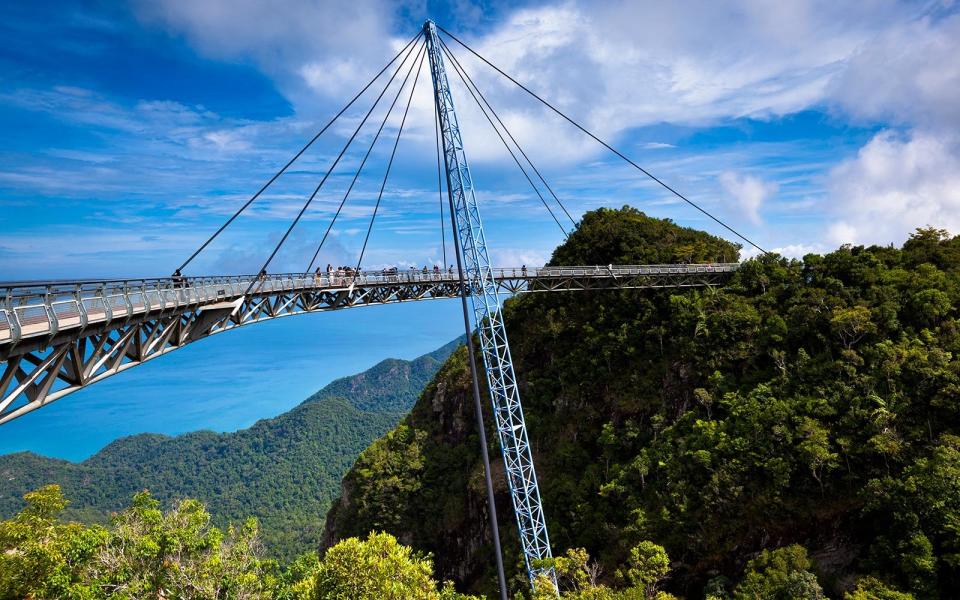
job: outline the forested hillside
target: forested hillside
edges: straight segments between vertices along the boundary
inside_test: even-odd
[[[480,600],[457,594],[449,582],[441,586],[434,580],[431,560],[404,547],[388,534],[372,534],[365,540],[353,538],[340,543],[321,558],[313,550],[284,565],[263,552],[256,519],[251,518],[222,529],[213,526],[204,505],[194,499],[183,499],[166,509],[147,492],[136,493],[129,505],[111,517],[109,525],[84,525],[64,520],[62,511],[70,503],[55,484],[25,494],[25,507],[9,520],[0,521],[0,598],[7,600],[135,600],[146,599],[207,600],[380,600],[385,598],[427,600]]]
[[[623,585],[625,575],[619,568],[646,539],[664,546],[671,560],[664,587],[683,597],[792,598],[910,598],[954,598],[960,583],[960,333],[956,319],[960,292],[960,239],[930,228],[919,231],[901,247],[847,247],[799,261],[767,256],[747,262],[724,288],[526,295],[510,301],[505,311],[554,551],[583,546],[599,563],[601,580]],[[492,573],[478,447],[469,396],[465,351],[454,353],[404,421],[365,451],[343,481],[344,492],[329,513],[325,544],[380,528],[435,557],[439,573],[476,589],[491,590]],[[717,260],[737,250],[722,240],[626,209],[591,212],[553,257],[553,264],[595,264]],[[508,566],[519,586],[521,563],[499,456],[494,458],[500,519]],[[496,440],[487,411],[488,437]]]
[[[413,361],[387,359],[361,374],[336,380],[286,414],[257,422],[252,428],[230,433],[196,432],[174,437],[146,434],[119,439],[79,464],[23,453],[0,456],[0,515],[7,518],[23,508],[23,494],[47,484],[59,484],[72,503],[64,516],[86,522],[105,522],[109,514],[126,506],[134,494],[146,489],[165,506],[173,499],[191,497],[204,501],[219,526],[254,516],[260,521],[261,535],[271,552],[284,559],[317,546],[325,512],[339,487],[340,479],[363,448],[398,422],[445,359],[458,344],[460,339]]]

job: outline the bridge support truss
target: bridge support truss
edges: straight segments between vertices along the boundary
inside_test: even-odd
[[[479,336],[482,356],[509,488],[528,575],[532,583],[542,572],[555,582],[554,570],[538,568],[536,561],[552,557],[546,523],[506,331],[471,174],[468,165],[435,25],[427,20],[424,27],[443,145],[448,194],[463,271],[471,296],[475,322]]]
[[[261,280],[253,276],[221,276],[178,280],[170,278],[137,280],[0,283],[0,425],[107,377],[211,335],[268,320],[300,314],[404,302],[461,297],[463,286],[458,276],[450,272],[434,273],[407,272],[390,274],[368,273],[347,277],[337,276],[271,275]],[[698,287],[719,284],[737,269],[737,264],[723,265],[651,265],[603,267],[596,266],[495,269],[494,276],[500,294],[533,293],[585,290]],[[244,293],[253,284],[253,293]]]

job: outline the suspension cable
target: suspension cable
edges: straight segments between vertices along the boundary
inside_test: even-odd
[[[447,56],[453,61],[467,81],[471,85],[523,157],[560,207],[573,225],[576,226],[576,222],[570,214],[562,202],[544,177],[534,164],[497,113],[475,82],[470,76],[466,69],[443,40],[438,37],[439,42],[443,47]]]
[[[371,107],[367,112],[321,180],[290,225],[263,265],[259,273],[265,273],[269,265],[309,207],[316,196],[335,168],[343,157],[363,126],[371,115],[405,63],[407,58],[413,53],[413,47],[397,68]],[[249,293],[256,283],[256,279],[251,281],[244,295]]]
[[[390,156],[375,206],[361,251],[358,260],[355,272],[359,273],[361,267],[362,261],[371,233],[377,213],[392,166],[411,104],[412,100],[422,68],[423,62],[421,58],[411,89],[398,132],[395,143]]]
[[[546,209],[563,233],[565,237],[569,235],[546,201],[539,189],[535,184],[495,124],[478,98],[464,78],[457,65],[443,47],[441,49],[444,53],[450,59],[455,71],[477,105],[498,136],[501,141]]]
[[[645,169],[571,118],[488,60],[447,30],[437,24],[437,28],[501,75],[507,79],[601,145],[677,197],[685,202],[764,254],[770,254],[751,240],[709,212]]]
[[[334,122],[356,102],[367,90],[415,41],[422,34],[418,34],[411,39],[335,116],[311,139],[297,152],[295,156],[278,171],[215,232],[185,261],[176,270],[177,274],[188,266],[192,261],[197,256],[244,211],[307,150],[314,144],[319,137],[331,127]]]
[[[447,269],[447,257],[445,241],[444,204],[444,200],[442,188],[442,176],[440,138],[439,114],[434,110],[434,118],[437,164],[438,186],[438,190],[440,210],[441,237],[443,257],[443,268]]]
[[[336,212],[326,230],[311,261],[304,273],[309,273],[318,257],[321,250],[324,244],[332,230],[342,210],[374,148],[409,78],[412,73],[413,67],[417,62],[421,54],[425,51],[426,45],[424,44],[419,51],[417,56],[411,64],[402,83],[398,89],[396,94],[380,125],[380,126],[368,148],[366,153],[354,175],[352,180],[342,199]]]

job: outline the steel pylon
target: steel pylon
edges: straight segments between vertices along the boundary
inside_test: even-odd
[[[536,561],[552,558],[546,523],[507,336],[471,174],[469,169],[435,24],[428,19],[424,27],[434,89],[436,108],[440,123],[446,172],[448,195],[466,283],[470,292],[474,320],[481,344],[481,351],[509,488],[528,575],[532,585],[539,574],[545,574],[556,587],[554,569],[538,567]]]

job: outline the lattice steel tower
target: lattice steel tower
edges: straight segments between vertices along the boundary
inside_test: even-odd
[[[509,487],[530,583],[542,572],[555,581],[554,571],[534,567],[534,561],[552,557],[548,534],[507,336],[505,329],[473,183],[467,161],[435,25],[428,19],[424,27],[442,139],[449,201],[454,219],[457,245],[465,280],[470,293],[476,327],[479,335],[484,366]]]

